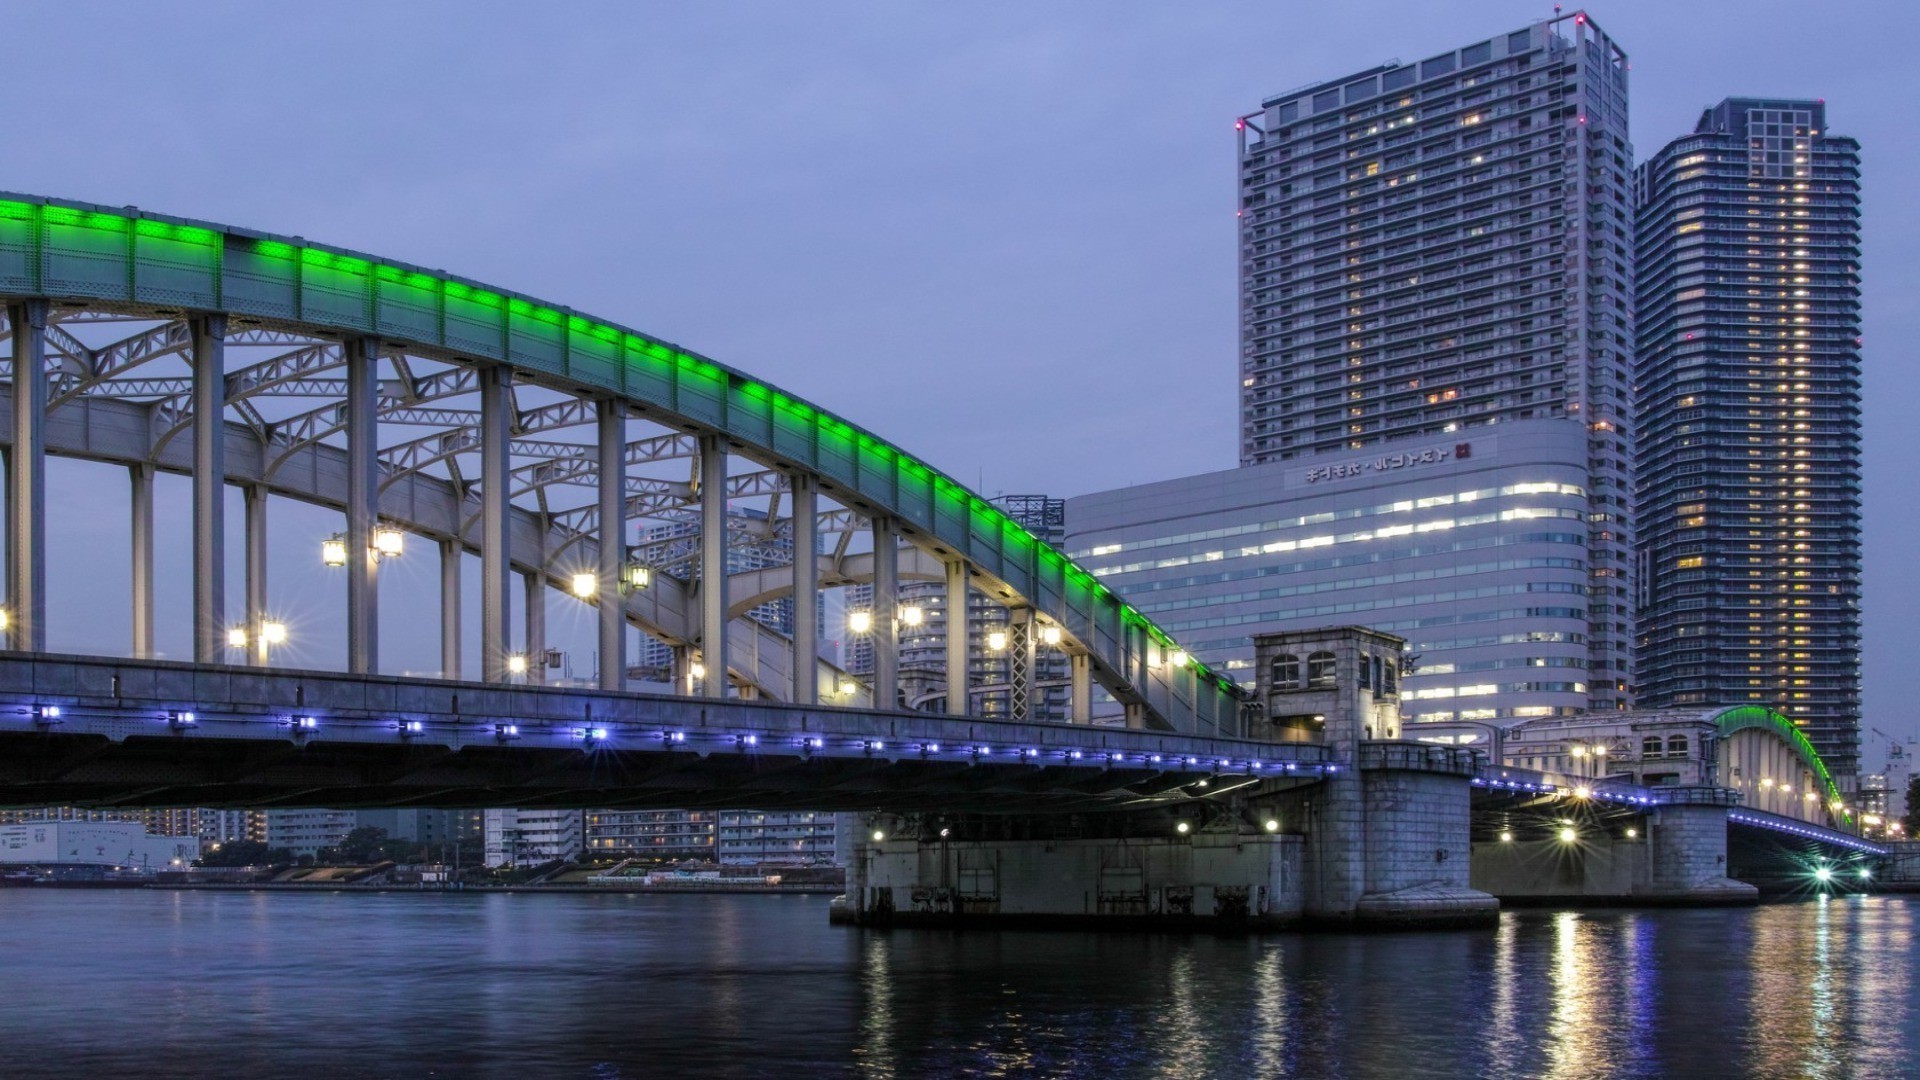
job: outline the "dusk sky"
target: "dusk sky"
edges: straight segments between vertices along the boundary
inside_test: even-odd
[[[7,98],[15,122],[0,189],[141,208],[307,237],[516,289],[660,335],[820,403],[983,491],[1070,495],[1234,465],[1236,449],[1235,119],[1278,91],[1394,59],[1412,61],[1549,17],[1544,1],[1268,3],[807,3],[14,5],[8,13]],[[1731,94],[1826,98],[1833,131],[1860,139],[1865,164],[1866,724],[1912,739],[1920,725],[1895,675],[1920,650],[1920,599],[1910,562],[1920,514],[1901,448],[1920,373],[1905,353],[1920,333],[1920,184],[1911,95],[1892,92],[1920,25],[1910,3],[1812,4],[1771,0],[1711,5],[1623,0],[1587,9],[1629,55],[1632,128],[1637,160],[1691,129],[1703,108]],[[119,537],[126,528],[121,486],[107,496],[79,490],[56,511]],[[56,551],[54,601],[93,580],[82,560]],[[56,614],[54,647],[94,624]],[[1885,741],[1864,730],[1864,765],[1878,766]],[[175,610],[162,639],[184,642],[185,613]]]

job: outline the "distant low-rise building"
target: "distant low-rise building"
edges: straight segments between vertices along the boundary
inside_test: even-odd
[[[0,865],[48,867],[88,866],[156,871],[188,867],[199,856],[200,842],[193,836],[151,835],[140,822],[118,821],[33,820],[0,825]]]

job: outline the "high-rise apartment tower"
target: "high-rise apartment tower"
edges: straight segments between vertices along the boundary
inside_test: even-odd
[[[1588,692],[1595,709],[1627,705],[1633,607],[1629,467],[1633,255],[1626,55],[1582,11],[1406,64],[1394,62],[1273,97],[1241,120],[1241,463],[1248,466],[1439,436],[1524,419],[1561,419],[1588,432]]]
[[[1639,671],[1642,704],[1656,708],[1765,702],[1794,719],[1839,776],[1857,772],[1859,732],[1860,549],[1859,146],[1853,139],[1828,133],[1823,102],[1734,98],[1706,110],[1693,133],[1667,144],[1636,175],[1638,266],[1638,517],[1641,537]]]

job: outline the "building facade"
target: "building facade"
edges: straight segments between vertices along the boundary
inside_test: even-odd
[[[578,810],[552,809],[488,809],[483,812],[484,861],[487,866],[518,866],[543,863],[558,859],[577,859],[586,851],[585,828],[585,812]]]
[[[1838,776],[1858,772],[1860,720],[1860,224],[1858,143],[1827,131],[1825,104],[1820,101],[1729,99],[1705,111],[1694,132],[1664,147],[1637,171],[1638,325],[1639,672],[1643,704],[1663,708],[1765,703],[1795,721]]]
[[[1409,64],[1387,64],[1268,99],[1240,121],[1241,463],[1250,466],[1468,436],[1485,427],[1545,418],[1575,422],[1589,434],[1582,487],[1588,504],[1586,696],[1596,708],[1624,707],[1629,697],[1633,610],[1629,465],[1633,258],[1626,56],[1584,12],[1575,12]]]
[[[305,856],[316,857],[322,849],[336,847],[358,824],[357,813],[351,810],[315,809],[269,809],[265,816],[265,841],[271,849],[285,848],[296,857]]]
[[[1073,557],[1180,640],[1198,658],[1248,684],[1254,683],[1252,634],[1358,624],[1408,639],[1400,703],[1409,721],[1491,721],[1582,712],[1591,700],[1587,668],[1594,615],[1588,604],[1588,430],[1580,420],[1527,419],[1371,449],[1338,451],[1069,498],[1066,548]]]

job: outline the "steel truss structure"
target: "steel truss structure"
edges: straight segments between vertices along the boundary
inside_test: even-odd
[[[45,198],[0,194],[0,295],[9,354],[0,438],[9,446],[7,604],[11,648],[36,653],[45,648],[45,455],[50,452],[125,466],[133,477],[135,657],[153,656],[152,475],[161,471],[193,477],[195,661],[221,664],[227,644],[223,490],[231,483],[247,491],[247,627],[260,627],[266,611],[265,520],[270,494],[344,511],[350,674],[377,674],[378,531],[396,529],[437,543],[441,554],[443,676],[461,678],[459,584],[463,552],[482,563],[481,680],[508,682],[510,576],[523,574],[528,599],[591,579],[601,657],[625,657],[630,626],[675,646],[676,685],[699,694],[892,707],[898,699],[897,590],[902,578],[947,582],[951,610],[975,590],[1052,628],[1075,661],[1074,721],[1089,722],[1092,684],[1122,706],[1128,726],[1211,736],[1239,734],[1241,693],[1231,681],[1185,656],[1168,634],[995,506],[901,450],[814,405],[668,342],[561,307],[398,262],[243,229]],[[849,679],[816,658],[820,588],[871,582],[875,673],[848,698]],[[728,573],[732,548],[820,553],[773,569]],[[792,636],[748,617],[757,604],[792,598]],[[522,601],[528,655],[542,646],[544,604]],[[694,541],[643,544],[648,523],[680,526]],[[967,683],[965,646],[948,649],[949,686]],[[623,665],[600,664],[601,689],[624,689]],[[625,587],[636,563],[652,572],[647,588]],[[970,695],[946,694],[948,712],[963,715]]]

